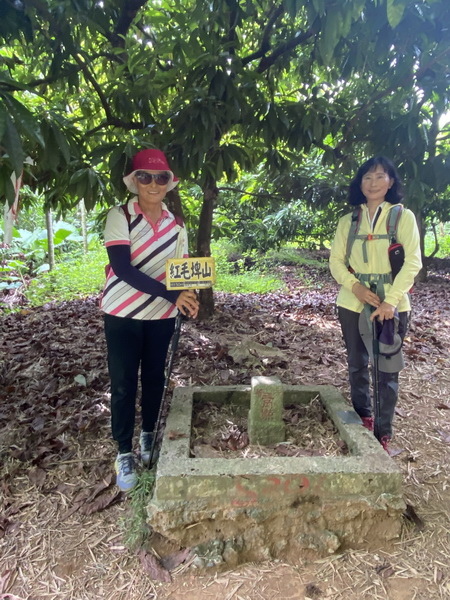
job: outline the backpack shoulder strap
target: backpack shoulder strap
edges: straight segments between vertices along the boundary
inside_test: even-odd
[[[175,220],[177,225],[179,226],[175,250],[175,258],[183,258],[184,254],[184,249],[185,241],[187,237],[187,232],[185,228],[185,224],[182,218],[178,215],[174,214]]]
[[[352,250],[353,244],[359,231],[361,222],[362,214],[362,210],[360,206],[358,206],[353,209],[351,220],[350,228],[347,240],[346,253],[345,258],[345,262],[348,269],[349,263],[350,255]]]
[[[395,243],[396,241],[398,225],[403,210],[403,206],[399,204],[395,204],[390,210],[386,226],[388,235],[391,243]]]
[[[179,227],[184,227],[185,225],[183,219],[178,215],[174,214],[175,220],[177,225],[181,226]]]
[[[128,225],[129,228],[130,226],[131,216],[128,207],[128,203],[126,203],[121,206],[127,221]]]

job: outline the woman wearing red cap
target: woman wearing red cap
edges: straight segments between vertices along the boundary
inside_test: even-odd
[[[101,309],[104,313],[111,391],[112,434],[119,447],[115,464],[118,486],[123,491],[129,491],[137,482],[136,465],[132,444],[135,421],[135,405],[140,367],[142,395],[141,401],[142,427],[140,437],[141,460],[148,466],[153,439],[153,432],[158,414],[164,386],[164,371],[167,352],[174,329],[175,318],[179,311],[196,318],[199,305],[194,291],[167,291],[165,284],[165,264],[167,259],[187,257],[187,237],[184,225],[167,208],[163,201],[167,192],[175,187],[178,182],[169,166],[164,153],[155,149],[147,149],[137,153],[133,158],[132,171],[122,179],[133,196],[126,205],[112,208],[108,213],[104,236],[111,268],[108,275],[101,303]]]

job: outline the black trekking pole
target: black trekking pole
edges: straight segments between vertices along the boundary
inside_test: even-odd
[[[154,429],[149,461],[149,469],[151,469],[153,457],[154,456],[158,437],[160,429],[161,420],[165,404],[167,392],[169,386],[174,358],[178,345],[181,329],[181,325],[182,321],[188,318],[179,313],[175,320],[175,328],[170,343],[167,355],[165,371],[165,378],[163,391],[156,424]]]
[[[372,375],[374,406],[374,436],[379,440],[380,419],[381,413],[380,399],[379,382],[379,342],[378,338],[376,318],[372,322],[372,339],[373,361],[373,371]],[[370,288],[373,293],[377,293],[377,288],[376,283],[371,283]]]

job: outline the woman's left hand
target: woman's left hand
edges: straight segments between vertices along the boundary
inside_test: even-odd
[[[196,318],[198,314],[199,308],[199,303],[195,291],[191,290],[185,290],[180,293],[175,303],[180,312],[184,315],[192,318]]]
[[[381,323],[385,320],[393,319],[394,317],[395,307],[387,302],[382,302],[378,308],[373,312],[372,312],[370,316],[370,320],[373,321],[376,317]]]

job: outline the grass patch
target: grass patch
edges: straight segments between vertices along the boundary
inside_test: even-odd
[[[85,298],[97,294],[102,290],[105,280],[104,268],[108,260],[105,249],[100,245],[81,256],[70,256],[63,262],[58,263],[54,270],[42,274],[31,281],[24,294],[27,299],[32,306],[40,306],[51,301],[66,301]]]
[[[443,234],[439,234],[437,237],[437,241],[439,245],[439,249],[435,256],[437,258],[446,258],[450,257],[450,224],[445,224]],[[425,256],[429,256],[434,251],[435,245],[435,239],[433,233],[427,233],[425,237],[425,249],[424,247]]]
[[[293,266],[311,266],[323,269],[328,269],[328,262],[325,260],[320,260],[308,257],[309,252],[296,247],[288,246],[284,246],[279,249],[273,249],[267,252],[264,256],[260,258],[261,263],[267,268],[268,267],[280,265]]]
[[[215,290],[229,293],[257,293],[261,294],[278,290],[285,287],[283,281],[273,275],[271,268],[267,269],[263,261],[255,252],[241,253],[239,249],[233,241],[226,239],[222,239],[211,243],[212,256],[215,258],[217,280],[214,288]]]
[[[151,530],[147,520],[147,516],[146,507],[151,496],[155,480],[155,473],[149,470],[145,470],[139,474],[137,485],[128,493],[130,499],[129,508],[126,515],[121,522],[121,526],[123,533],[124,544],[132,551],[137,550],[142,547],[151,534]]]
[[[217,273],[217,279],[214,290],[231,293],[257,293],[261,294],[276,291],[285,287],[284,282],[273,276],[256,271],[248,271],[240,274]]]
[[[24,294],[31,306],[40,306],[52,301],[59,302],[85,298],[97,294],[102,290],[105,280],[104,266],[108,261],[106,250],[100,245],[82,256],[76,255],[68,256],[64,262],[58,263],[54,270],[39,275],[31,281]],[[215,290],[233,293],[261,293],[272,292],[284,287],[283,282],[271,274],[262,271],[257,267],[252,270],[247,270],[236,273],[229,273],[234,266],[221,255],[217,265],[217,282]]]

